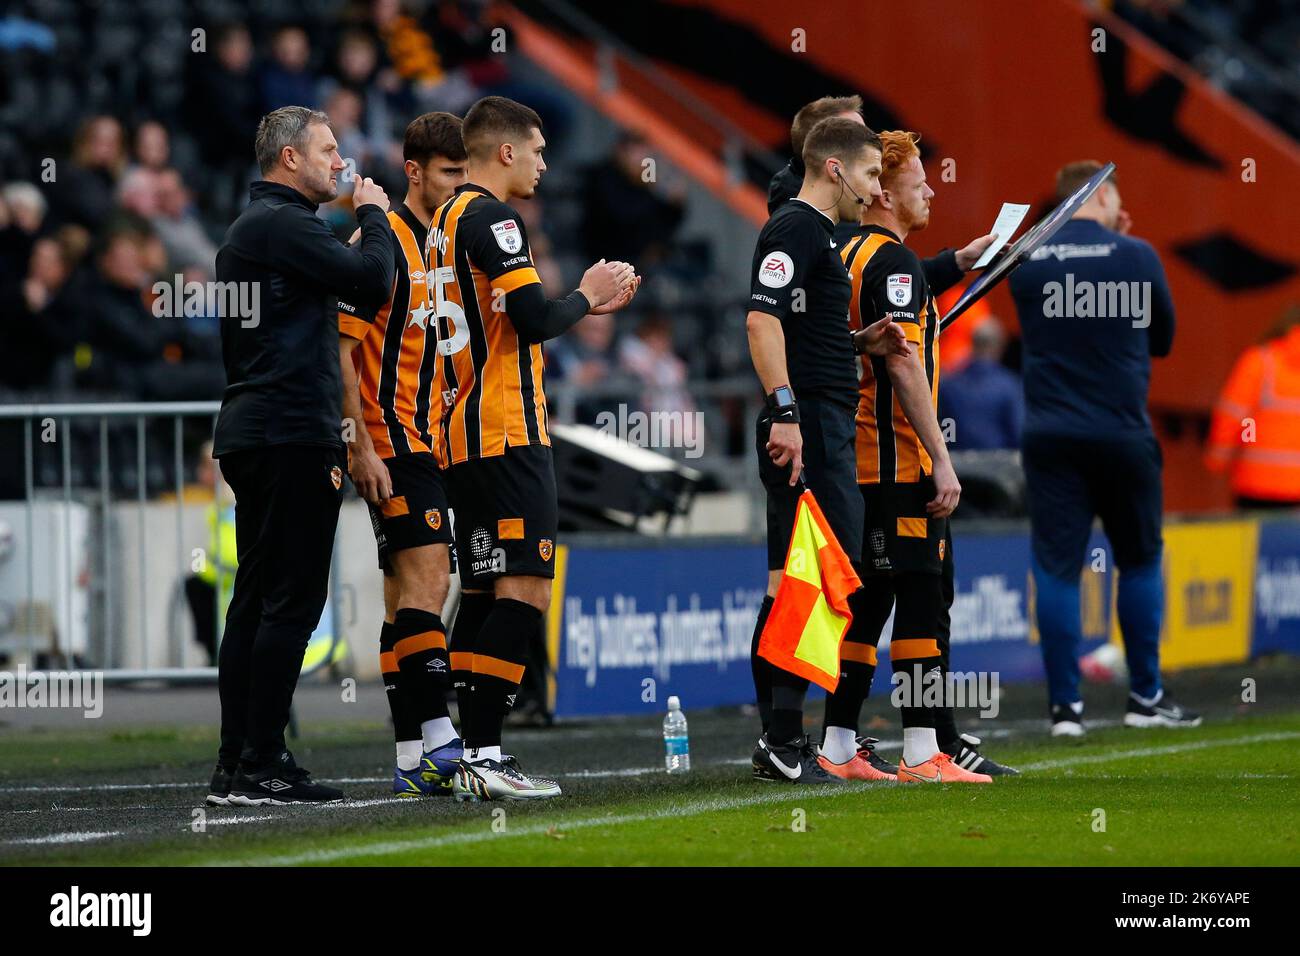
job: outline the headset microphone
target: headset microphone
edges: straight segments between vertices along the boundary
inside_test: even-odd
[[[833,167],[835,173],[840,180],[843,186],[848,189],[853,195],[857,204],[861,205],[865,205],[865,199],[858,194],[847,182],[842,173],[841,169],[838,165]]]

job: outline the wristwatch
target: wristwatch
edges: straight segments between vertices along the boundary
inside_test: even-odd
[[[791,388],[787,385],[780,385],[767,395],[765,401],[773,423],[798,423],[800,420],[798,408]]]

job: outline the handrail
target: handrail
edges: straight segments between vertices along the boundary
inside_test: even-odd
[[[68,416],[132,417],[139,415],[188,415],[217,414],[222,404],[218,401],[189,401],[185,402],[117,402],[26,404],[0,405],[0,419],[21,419],[39,416]]]

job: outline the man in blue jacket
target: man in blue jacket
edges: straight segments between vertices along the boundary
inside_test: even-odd
[[[1117,610],[1130,674],[1130,692],[1125,719],[1126,726],[1197,726],[1201,718],[1176,704],[1162,687],[1159,669],[1159,639],[1163,613],[1161,452],[1146,408],[1151,359],[1169,354],[1174,336],[1174,308],[1162,265],[1150,243],[1128,236],[1129,221],[1113,174],[1062,229],[1013,274],[1010,285],[1022,330],[1026,412],[1022,444],[1032,530],[1032,562],[1039,632],[1048,681],[1053,736],[1083,736],[1078,651],[1081,635],[1079,579],[1094,518],[1100,516],[1119,574]],[[1085,160],[1065,165],[1057,174],[1057,199],[1064,199],[1102,167]]]

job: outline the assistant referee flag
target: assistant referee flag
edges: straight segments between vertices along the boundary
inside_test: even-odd
[[[811,491],[805,490],[800,497],[782,579],[759,643],[758,654],[780,668],[816,683],[828,691],[834,691],[840,678],[840,643],[853,617],[846,598],[862,585],[848,557],[837,541]]]

